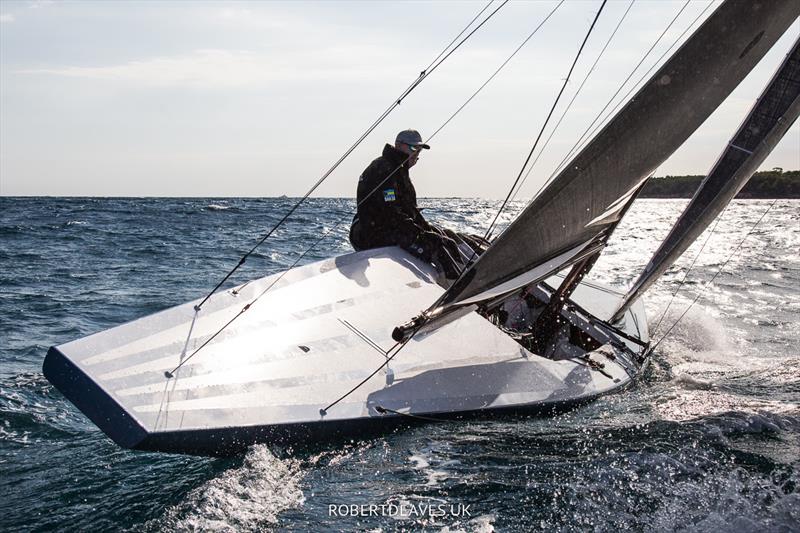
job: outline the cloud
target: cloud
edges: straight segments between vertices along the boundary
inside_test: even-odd
[[[374,79],[392,79],[398,76],[397,63],[387,66],[381,59],[386,52],[377,48],[340,46],[317,50],[272,54],[215,49],[197,50],[189,54],[158,57],[115,65],[94,67],[74,66],[22,70],[17,72],[28,74],[42,74],[119,82],[129,84],[158,87],[187,86],[202,88],[220,88],[255,87],[290,81],[362,82]],[[405,71],[414,71],[410,65]]]
[[[7,13],[2,13],[4,14],[0,14],[0,23],[10,23],[15,21],[15,18],[13,14]]]
[[[29,8],[33,9],[37,9],[54,4],[54,0],[31,0],[28,5]]]

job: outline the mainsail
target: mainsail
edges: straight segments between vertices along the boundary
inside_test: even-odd
[[[674,262],[709,225],[742,188],[795,121],[800,113],[800,42],[799,38],[737,132],[724,150],[711,171],[704,180],[662,244],[655,253],[644,271],[626,295],[612,321],[621,318],[634,300],[647,290]]]
[[[492,245],[438,301],[437,315],[451,307],[480,302],[505,294],[542,279],[592,253],[619,220],[623,209],[640,184],[700,126],[728,96],[800,14],[800,2],[792,0],[751,1],[729,0],[718,8],[603,129],[526,208]]]

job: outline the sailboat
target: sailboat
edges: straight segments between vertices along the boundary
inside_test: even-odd
[[[713,220],[749,178],[800,113],[800,55],[797,42],[639,280],[626,292],[584,279],[649,176],[709,117],[800,15],[800,3],[795,0],[760,2],[729,0],[721,5],[551,182],[449,287],[433,266],[394,246],[347,254],[252,281],[49,349],[42,368],[46,378],[118,445],[139,450],[216,455],[236,453],[256,442],[299,444],[383,432],[409,423],[503,415],[556,413],[630,386],[648,362],[650,339],[641,295]]]

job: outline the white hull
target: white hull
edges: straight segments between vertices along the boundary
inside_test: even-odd
[[[131,448],[192,453],[231,453],[257,441],[294,443],[388,427],[414,419],[399,413],[447,418],[503,411],[546,411],[586,401],[628,385],[639,367],[632,360],[644,350],[640,344],[622,340],[613,351],[616,356],[591,355],[604,369],[598,370],[581,359],[552,360],[532,354],[476,312],[470,313],[436,330],[417,334],[385,368],[323,414],[322,409],[357,385],[385,361],[385,354],[395,343],[390,339],[393,327],[412,318],[443,293],[432,269],[398,248],[385,248],[346,255],[291,270],[246,312],[180,368],[170,380],[166,375],[278,277],[273,275],[215,295],[195,314],[195,301],[50,349],[44,364],[45,376],[117,443]],[[596,316],[608,319],[622,294],[584,282],[571,299]],[[628,335],[648,342],[642,304],[632,307],[623,328]]]

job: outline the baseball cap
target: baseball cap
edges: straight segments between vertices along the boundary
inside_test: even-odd
[[[396,138],[396,143],[401,143],[425,149],[430,149],[429,145],[422,142],[422,138],[419,132],[413,129],[409,129],[399,132]]]

